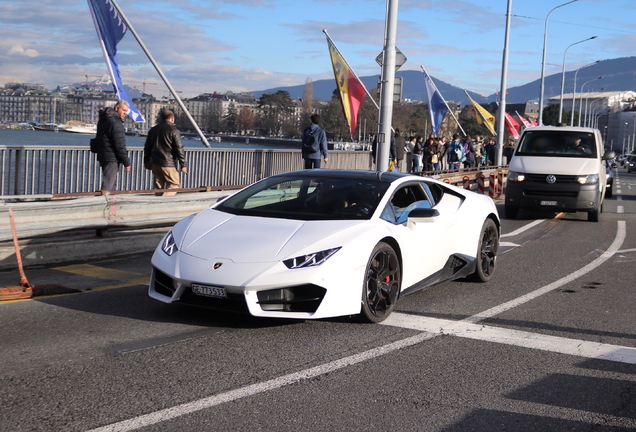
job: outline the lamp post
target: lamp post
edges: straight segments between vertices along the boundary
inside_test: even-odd
[[[634,150],[634,146],[636,138],[636,118],[633,118],[634,122],[633,132],[632,137],[632,152],[631,150],[632,154]]]
[[[579,70],[585,67],[587,67],[600,62],[602,60],[597,60],[597,61],[580,67],[575,71],[574,78],[573,92],[572,105],[572,111],[570,123],[570,127],[574,126],[573,125],[574,120],[574,114],[576,95],[576,87],[577,77]],[[579,127],[580,125],[580,108],[579,110]]]
[[[501,96],[498,113],[497,114],[497,142],[495,160],[497,165],[501,165],[502,161],[504,141],[504,132],[506,109],[507,71],[508,73],[508,52],[511,14],[512,8],[512,0],[508,0],[507,5],[506,21],[503,56],[502,61],[502,68],[501,83],[500,87],[501,91]]]
[[[604,76],[599,76],[599,77],[588,81],[581,85],[581,92],[580,90],[581,95],[580,99],[579,112],[578,125],[580,128],[581,124],[581,119],[583,111],[582,112],[582,107],[583,95],[582,97],[583,91],[583,87],[587,84],[598,79],[602,79],[603,77]],[[586,109],[587,107],[587,95],[586,97]]]
[[[544,86],[545,72],[546,56],[547,38],[548,22],[549,18],[553,11],[559,8],[579,0],[572,0],[568,2],[555,7],[548,13],[545,20],[544,33],[543,52],[542,59],[541,80],[540,87],[539,110],[538,122],[539,126],[543,125],[542,121],[543,119]]]
[[[584,42],[590,40],[597,38],[597,36],[593,36],[584,40],[579,41],[572,44],[568,46],[565,50],[563,55],[562,70],[561,88],[560,97],[560,101],[558,119],[559,125],[562,121],[563,102],[564,94],[565,74],[566,56],[568,49],[573,46]],[[572,102],[572,113],[574,105]]]
[[[588,99],[589,95],[586,95],[585,112],[585,127],[588,127],[591,122],[590,123],[590,118],[588,115]],[[598,99],[597,101],[593,101],[591,102],[589,107],[591,111],[592,105],[596,102],[598,102]],[[601,88],[600,91],[604,90],[604,88]]]

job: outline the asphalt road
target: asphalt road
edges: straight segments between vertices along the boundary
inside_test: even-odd
[[[607,200],[599,223],[587,222],[585,214],[537,214],[521,211],[519,220],[503,220],[502,246],[495,278],[488,284],[455,281],[403,298],[386,325],[365,325],[344,318],[314,321],[263,320],[161,304],[146,296],[150,253],[119,259],[27,270],[32,284],[62,284],[79,293],[0,303],[0,430],[13,431],[300,431],[636,431],[636,293],[634,275],[636,260],[636,176],[620,169],[613,198]],[[15,272],[1,272],[0,286],[15,285]]]

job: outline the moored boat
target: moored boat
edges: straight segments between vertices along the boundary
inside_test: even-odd
[[[89,134],[96,134],[96,131],[97,127],[95,124],[91,124],[87,123],[88,124],[80,125],[75,125],[68,127],[64,129],[65,131],[70,133]]]

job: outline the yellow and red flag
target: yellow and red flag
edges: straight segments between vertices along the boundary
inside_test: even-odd
[[[329,36],[330,35],[326,35],[335,78],[344,114],[350,129],[352,139],[357,126],[359,109],[367,91],[364,86],[353,72]]]
[[[473,100],[465,90],[466,94],[473,105],[478,114],[476,118],[479,123],[485,125],[492,135],[496,135],[495,128],[495,117],[480,105]]]

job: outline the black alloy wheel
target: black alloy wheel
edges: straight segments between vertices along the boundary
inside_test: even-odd
[[[495,271],[496,265],[496,259],[499,243],[499,232],[496,224],[492,219],[487,218],[482,227],[476,260],[476,265],[475,272],[471,275],[473,280],[484,282],[488,282],[492,277]]]
[[[364,322],[378,323],[386,319],[390,314],[394,308],[397,301],[400,290],[401,280],[401,266],[397,255],[392,247],[388,243],[381,242],[374,248],[367,265],[362,295],[362,310],[360,317]]]

